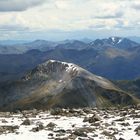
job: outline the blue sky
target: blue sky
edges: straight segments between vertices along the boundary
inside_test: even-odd
[[[0,0],[0,40],[14,39],[14,40],[18,39],[29,40],[38,39],[55,40],[72,39],[89,38],[93,39],[94,38],[101,38],[111,36],[140,36],[140,0]]]

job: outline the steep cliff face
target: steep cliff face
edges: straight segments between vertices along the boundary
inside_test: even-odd
[[[0,109],[2,110],[25,109],[38,108],[42,108],[65,107],[63,108],[72,107],[88,107],[86,106],[93,107],[95,106],[99,107],[110,106],[120,104],[118,105],[123,105],[134,104],[138,102],[135,98],[129,95],[121,90],[108,80],[102,77],[92,74],[84,69],[74,64],[52,60],[51,60],[39,65],[34,69],[30,72],[25,75],[20,81],[5,84],[0,86]]]

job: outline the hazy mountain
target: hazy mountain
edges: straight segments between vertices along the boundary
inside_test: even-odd
[[[0,82],[3,81],[18,79],[20,77],[29,70],[30,70],[40,63],[44,61],[43,56],[44,56],[43,53],[37,50],[32,50],[25,53],[21,54],[0,54],[0,75],[1,77]]]
[[[128,37],[130,40],[140,43],[140,37],[135,36],[132,36]]]
[[[87,49],[88,48],[88,44],[81,41],[75,40],[68,40],[64,42],[59,44],[59,45],[56,46],[56,50],[57,48],[64,49],[69,49],[80,50]]]
[[[38,49],[36,50],[45,51],[50,50],[55,48],[58,44],[57,42],[48,41],[44,40],[35,40],[35,41],[23,44],[23,46],[26,46],[27,50]]]
[[[74,49],[79,50],[83,49],[88,48],[88,43],[85,43],[81,41],[75,40],[67,40],[56,42],[49,41],[43,40],[36,40],[31,42],[25,43],[22,44],[22,43],[11,45],[6,44],[4,45],[0,45],[0,54],[22,54],[28,51],[35,49],[43,52],[44,51],[48,51],[56,48],[69,49]]]
[[[3,110],[24,109],[39,108],[51,108],[60,107],[64,108],[71,107],[102,107],[118,105],[129,105],[138,103],[140,101],[135,99],[135,97],[131,96],[117,87],[112,83],[108,80],[102,77],[94,75],[82,68],[72,63],[61,62],[59,61],[51,60],[39,65],[31,71],[25,75],[22,79],[16,82],[4,84],[0,86],[0,109]]]
[[[29,42],[29,39],[28,41],[26,40],[0,40],[0,44],[3,45],[14,45],[21,44]]]
[[[24,47],[20,47],[20,45],[13,45],[15,46],[11,45],[0,45],[0,54],[20,54],[27,51],[26,47],[22,46]]]
[[[24,44],[27,48],[29,50],[36,49],[42,51],[46,51],[51,50],[56,48],[57,50],[57,48],[66,49],[71,49],[80,50],[88,48],[88,43],[85,43],[81,41],[77,40],[67,40],[55,42],[43,40],[35,40],[35,41],[28,43]]]
[[[53,42],[44,40],[36,40],[32,42],[21,43],[12,45],[4,44],[6,45],[0,45],[0,54],[22,54],[28,51],[36,49],[36,50],[43,51],[47,51],[55,48],[58,44],[57,42]]]
[[[37,40],[30,42],[22,43],[11,45],[6,44],[4,45],[0,45],[0,54],[21,54],[33,49],[36,49],[42,51],[46,51],[51,50],[56,48],[67,49],[72,49],[79,50],[92,48],[100,50],[104,50],[108,48],[109,47],[117,48],[122,49],[127,49],[132,48],[138,46],[138,43],[137,43],[126,38],[115,37],[111,37],[107,39],[97,39],[94,41],[92,41],[89,43],[90,40],[86,41],[82,40],[81,41],[77,40],[67,40],[55,42],[51,41],[41,40]]]
[[[93,40],[88,38],[84,38],[80,40],[85,43],[89,43],[93,41]]]

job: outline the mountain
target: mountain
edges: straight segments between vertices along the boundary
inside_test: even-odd
[[[54,47],[58,45],[58,44],[57,42],[53,42],[44,40],[35,40],[35,41],[23,43],[9,45],[9,44],[0,45],[0,54],[22,54],[28,51],[36,49],[37,50],[42,51],[46,51],[56,48]]]
[[[80,50],[88,48],[88,43],[85,43],[81,41],[77,40],[67,40],[55,42],[43,40],[35,40],[35,41],[23,44],[21,47],[26,47],[27,52],[28,51],[34,49],[36,49],[44,52],[45,51],[49,51],[49,50],[61,48],[62,49],[71,49]]]
[[[26,47],[21,47],[18,45],[0,45],[0,54],[20,54],[27,51]]]
[[[21,78],[26,72],[31,70],[32,69],[40,63],[44,61],[45,61],[45,54],[43,52],[36,50],[31,50],[27,52],[22,54],[0,54],[0,73],[1,79],[0,77],[0,82],[7,81],[9,81]]]
[[[140,37],[136,36],[132,36],[128,37],[130,40],[140,43]]]
[[[0,110],[28,109],[37,108],[41,109],[46,108],[54,108],[59,107],[63,108],[74,107],[103,107],[121,105],[130,105],[138,103],[140,101],[117,87],[112,83],[108,80],[102,77],[95,75],[76,65],[72,63],[68,63],[54,60],[51,60],[39,65],[31,71],[26,74],[22,79],[16,82],[8,83],[4,84],[4,83],[0,85]]]
[[[3,45],[12,45],[21,44],[29,42],[29,39],[28,41],[26,40],[0,40],[0,44]]]
[[[67,40],[55,42],[43,40],[35,40],[35,41],[23,43],[22,45],[22,43],[10,45],[8,44],[0,45],[0,54],[22,54],[26,52],[31,50],[35,50],[35,49],[43,52],[55,49],[56,48],[67,49],[71,49],[80,50],[88,48],[88,43],[85,43],[81,41],[75,40]]]
[[[96,39],[95,41],[87,40],[80,40],[82,41],[76,40],[67,40],[55,42],[51,41],[41,40],[36,40],[31,42],[21,43],[21,42],[17,44],[10,45],[8,44],[0,45],[0,54],[22,54],[33,49],[36,49],[40,51],[49,51],[49,50],[61,48],[62,49],[69,49],[80,50],[92,48],[99,50],[105,51],[104,50],[110,47],[114,48],[125,49],[129,49],[138,46],[139,44],[126,38],[116,37],[111,37],[107,39]]]
[[[97,39],[94,41],[90,43],[90,46],[95,48],[98,49],[106,49],[108,47],[114,47],[118,48],[123,49],[131,48],[139,45],[139,44],[126,38],[116,37],[110,37],[107,39]]]
[[[82,38],[84,39],[80,39],[81,41],[85,43],[88,43],[92,42],[92,39],[86,38]]]
[[[35,41],[23,44],[23,46],[26,46],[27,50],[38,49],[36,50],[45,51],[50,50],[55,48],[58,44],[57,42],[48,41],[44,40],[35,40]]]
[[[57,45],[56,48],[63,49],[69,49],[80,50],[87,49],[88,48],[88,44],[83,42],[84,41],[74,40],[66,40],[66,41]]]

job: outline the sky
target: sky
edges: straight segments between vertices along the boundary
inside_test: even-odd
[[[32,40],[36,39],[57,40],[72,39],[91,38],[89,39],[98,38],[103,38],[111,36],[140,36],[140,0],[0,0],[0,40]]]

